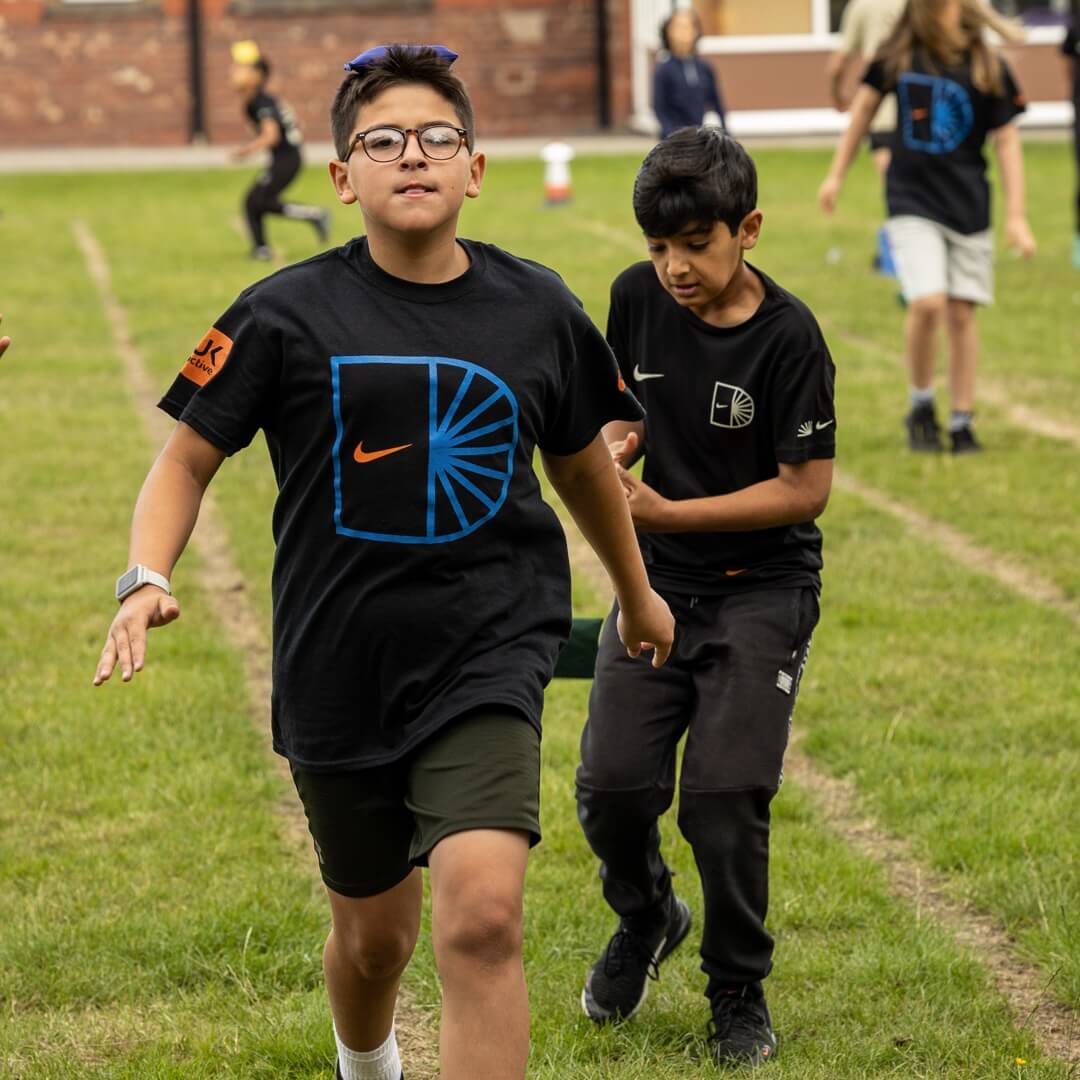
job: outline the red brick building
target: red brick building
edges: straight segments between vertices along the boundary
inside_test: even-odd
[[[5,147],[63,145],[167,145],[187,142],[198,129],[212,142],[234,142],[243,135],[240,108],[228,85],[229,45],[239,39],[254,38],[274,65],[271,87],[290,103],[308,139],[328,140],[327,110],[346,60],[372,45],[388,41],[437,42],[461,52],[457,67],[474,96],[481,132],[492,136],[596,131],[605,122],[624,127],[631,113],[629,0],[0,0],[0,141]],[[192,40],[201,42],[193,63]]]

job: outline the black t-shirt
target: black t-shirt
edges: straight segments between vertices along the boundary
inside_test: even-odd
[[[1073,96],[1076,107],[1076,123],[1080,127],[1080,20],[1074,19],[1068,29],[1062,44],[1062,53],[1073,60]]]
[[[202,339],[160,404],[228,455],[245,447],[262,427],[280,489],[275,507],[273,736],[275,748],[299,766],[326,769],[375,765],[398,758],[441,725],[476,707],[504,706],[539,726],[543,692],[571,623],[569,569],[563,528],[543,498],[532,465],[535,447],[563,456],[585,449],[608,420],[641,418],[641,407],[621,382],[606,341],[555,272],[491,246],[463,240],[472,264],[465,274],[445,284],[422,285],[395,279],[375,265],[363,237],[276,274],[245,290]]]
[[[271,149],[274,156],[295,153],[302,144],[302,136],[292,111],[289,106],[268,94],[261,90],[246,106],[246,115],[257,132],[263,120],[273,120],[279,125],[281,136],[276,144]]]
[[[679,305],[660,284],[651,262],[633,264],[613,284],[607,334],[624,379],[646,407],[644,481],[668,499],[681,500],[732,493],[778,475],[778,464],[835,457],[834,366],[817,322],[805,305],[757,270],[766,294],[755,314],[731,329],[712,326]],[[813,522],[741,532],[641,534],[643,551],[653,585],[676,592],[709,595],[760,588],[818,584],[821,565],[821,533]]]
[[[887,208],[891,216],[910,215],[928,218],[965,235],[980,232],[990,227],[990,194],[983,147],[988,132],[1006,125],[1026,108],[1009,66],[1002,60],[1003,93],[986,95],[973,86],[969,62],[940,70],[916,51],[911,70],[902,72],[896,81],[888,79],[883,61],[870,64],[863,81],[882,94],[896,92],[898,121],[886,183]]]

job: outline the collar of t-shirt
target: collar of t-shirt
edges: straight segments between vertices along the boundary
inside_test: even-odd
[[[472,290],[481,283],[486,273],[486,256],[482,246],[459,238],[456,242],[463,247],[470,259],[470,265],[463,274],[446,282],[431,284],[412,282],[391,275],[377,265],[371,255],[366,237],[357,237],[339,250],[346,263],[368,283],[383,292],[398,298],[414,302],[435,304],[456,300]]]

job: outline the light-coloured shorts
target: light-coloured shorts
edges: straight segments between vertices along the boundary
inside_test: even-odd
[[[965,300],[984,305],[993,303],[993,237],[990,229],[974,234],[962,234],[930,219],[914,216],[903,215],[890,218],[887,223],[888,236],[903,297],[909,303],[930,295],[944,294],[952,299]]]

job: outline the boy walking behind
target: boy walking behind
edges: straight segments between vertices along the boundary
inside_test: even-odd
[[[775,1056],[777,1046],[762,986],[772,964],[773,941],[766,929],[770,803],[779,787],[791,715],[818,613],[822,537],[814,521],[829,499],[835,446],[834,367],[817,323],[804,305],[743,259],[760,237],[755,165],[740,144],[713,127],[673,133],[647,156],[636,179],[632,204],[652,259],[624,270],[612,287],[608,336],[623,374],[646,404],[646,421],[610,423],[605,430],[641,540],[651,583],[670,604],[680,629],[667,667],[647,672],[622,657],[612,619],[604,627],[577,777],[579,817],[590,845],[600,859],[604,898],[621,921],[587,977],[582,996],[583,1010],[597,1023],[634,1016],[659,965],[689,932],[691,912],[675,894],[661,851],[657,821],[674,800],[676,746],[685,732],[678,824],[694,853],[704,892],[703,960],[718,1064],[760,1064]],[[643,479],[626,471],[644,454]]]
[[[604,562],[622,605],[621,632],[631,654],[655,646],[654,666],[665,660],[674,632],[669,610],[648,585],[623,492],[600,431],[606,421],[639,419],[642,410],[622,385],[608,346],[555,273],[490,246],[456,238],[462,200],[478,196],[486,159],[473,150],[473,113],[465,88],[449,69],[455,55],[439,46],[376,48],[352,61],[331,109],[337,159],[329,168],[341,202],[360,205],[368,234],[249,287],[205,335],[161,403],[180,422],[149,474],[135,510],[128,571],[117,585],[120,601],[94,681],[101,685],[118,664],[125,682],[144,665],[146,628],[166,624],[180,613],[167,580],[188,539],[205,489],[223,460],[264,429],[280,490],[275,510],[273,742],[288,759],[313,835],[333,919],[323,961],[343,1080],[398,1080],[402,1073],[392,1024],[398,984],[417,940],[421,903],[420,866],[430,866],[434,949],[443,987],[440,1059],[443,1080],[508,1080],[525,1076],[529,1020],[521,953],[523,887],[528,848],[539,840],[539,734],[542,694],[570,625],[569,571],[564,536],[530,465],[536,447],[557,491]]]

